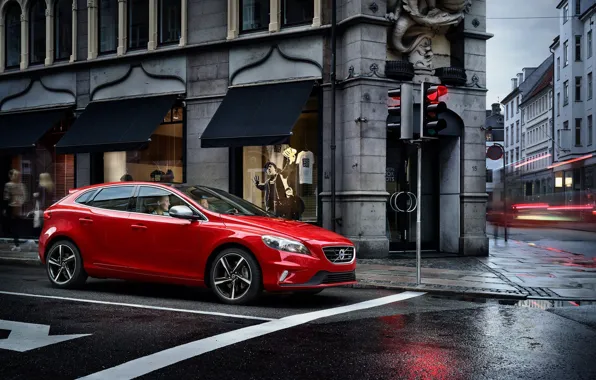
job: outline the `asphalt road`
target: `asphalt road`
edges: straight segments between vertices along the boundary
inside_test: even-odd
[[[533,302],[534,308],[516,306],[493,300],[465,300],[439,297],[421,293],[355,289],[329,289],[315,296],[270,295],[251,307],[235,307],[218,304],[206,291],[173,286],[130,283],[107,280],[89,280],[84,290],[68,291],[51,288],[41,267],[0,266],[0,379],[73,379],[77,378],[210,379],[474,379],[549,378],[596,379],[596,320],[592,306],[572,306],[543,310],[549,303]]]
[[[551,248],[584,255],[587,257],[596,258],[596,233],[590,232],[564,229],[546,228],[539,227],[533,228],[510,228],[508,230],[508,237],[512,239],[535,244],[544,247]],[[495,227],[491,224],[487,224],[487,234],[493,236]],[[504,236],[504,228],[500,227],[498,233],[499,238]]]

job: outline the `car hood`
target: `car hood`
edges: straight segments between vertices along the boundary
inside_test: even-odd
[[[343,244],[354,245],[350,240],[341,235],[323,228],[307,223],[279,218],[275,218],[251,216],[225,216],[230,221],[246,225],[269,231],[268,233],[274,234],[277,232],[289,237],[291,237],[305,241],[325,243]]]

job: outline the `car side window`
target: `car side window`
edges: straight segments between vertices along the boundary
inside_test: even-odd
[[[117,211],[129,211],[129,207],[134,188],[134,186],[114,186],[101,189],[91,202],[87,202],[90,206]]]
[[[187,204],[179,197],[166,190],[154,187],[146,186],[142,186],[137,196],[136,203],[136,212],[140,213],[169,216],[169,209],[174,206],[183,205]]]
[[[95,190],[90,190],[85,192],[79,196],[75,199],[75,202],[81,204],[87,204],[90,202],[97,190],[93,189]]]

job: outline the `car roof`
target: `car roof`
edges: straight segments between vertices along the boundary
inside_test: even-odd
[[[139,185],[143,185],[156,186],[176,188],[192,186],[204,188],[208,189],[212,189],[211,187],[195,184],[185,184],[161,182],[135,181],[118,181],[114,182],[109,182],[98,184],[89,185],[76,188],[69,189],[69,194],[79,193],[86,190],[93,189],[110,186],[123,185],[135,186]]]

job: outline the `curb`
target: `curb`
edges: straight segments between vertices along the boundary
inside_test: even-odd
[[[344,286],[347,288],[364,289],[382,289],[391,290],[412,291],[425,292],[431,294],[466,296],[472,296],[482,298],[509,299],[510,300],[525,300],[528,298],[528,294],[514,294],[486,291],[464,290],[463,291],[450,289],[428,288],[424,287],[424,285],[421,287],[405,285],[389,285],[381,284],[359,283],[357,284]]]
[[[13,257],[3,255],[0,251],[0,264],[17,265],[41,266],[44,266],[39,258]]]

